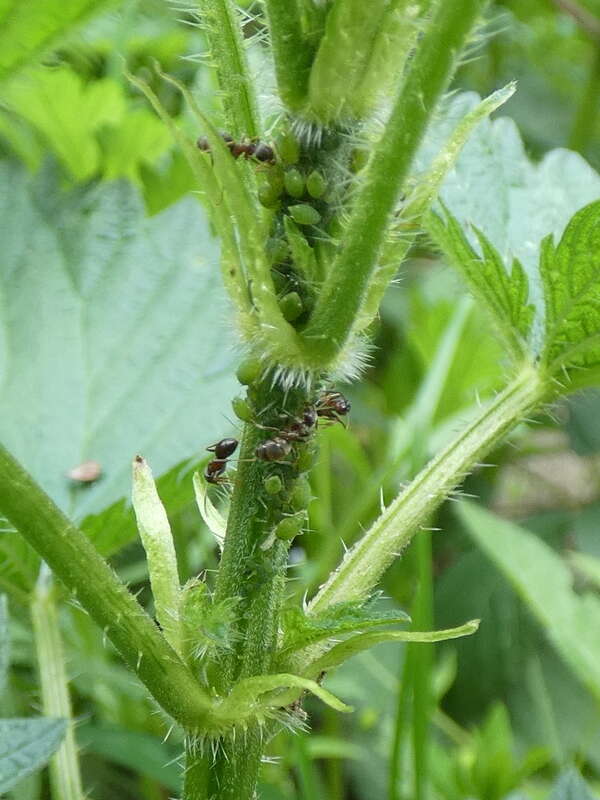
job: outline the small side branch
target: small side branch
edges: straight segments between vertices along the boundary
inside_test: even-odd
[[[345,556],[339,569],[335,571],[310,603],[309,613],[322,613],[329,607],[337,603],[364,600],[375,587],[384,572],[441,503],[470,470],[532,409],[539,405],[547,397],[547,382],[532,368],[527,366],[509,385],[486,406],[478,417],[423,469],[407,488],[399,495],[374,523],[370,529]]]
[[[154,623],[100,555],[86,535],[70,521],[7,450],[0,445],[0,510],[41,556],[113,643],[127,664],[138,676],[165,711],[184,726],[200,730],[208,720],[212,702],[192,674],[169,645]]]
[[[303,337],[306,349],[319,354],[323,362],[333,362],[351,336],[369,287],[377,268],[380,251],[398,195],[410,169],[415,154],[442,92],[446,89],[466,40],[484,5],[484,0],[466,0],[460,3],[444,2],[439,4],[412,62],[410,70],[400,91],[385,129],[367,168],[363,184],[357,196],[346,231],[345,245],[333,264]]]
[[[312,57],[312,49],[304,39],[302,33],[301,20],[297,0],[265,0],[278,87],[282,100],[293,110],[299,109],[306,97]]]
[[[259,135],[258,109],[240,25],[236,10],[230,0],[200,0],[199,7],[212,56],[216,67],[219,86],[227,122],[230,127],[229,133],[236,137],[255,137]]]

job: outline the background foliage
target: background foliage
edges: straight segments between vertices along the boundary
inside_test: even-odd
[[[151,69],[152,58],[195,91],[202,107],[219,115],[203,39],[189,12],[158,2],[13,3],[0,8],[0,232],[0,436],[65,510],[76,517],[126,580],[146,597],[147,574],[128,502],[130,457],[141,450],[153,466],[172,523],[184,580],[216,564],[215,545],[194,507],[190,476],[206,445],[235,431],[229,410],[235,350],[217,267],[217,246],[193,190],[193,177],[161,122],[123,76],[123,57],[132,72],[150,83],[174,118],[189,125],[178,97]],[[493,800],[508,797],[589,799],[600,785],[600,642],[598,638],[600,575],[600,455],[599,392],[586,391],[521,427],[462,487],[489,509],[448,501],[421,539],[389,572],[382,588],[391,609],[410,609],[420,624],[450,627],[475,616],[483,619],[478,635],[418,652],[385,644],[352,659],[326,685],[357,708],[342,718],[311,703],[313,733],[277,737],[261,791],[267,800],[415,797]],[[502,381],[502,348],[481,309],[466,298],[460,281],[422,236],[386,298],[374,332],[376,346],[365,379],[347,390],[354,405],[350,430],[335,425],[322,432],[308,535],[292,550],[298,595],[318,586],[348,544],[379,510],[381,484],[386,499]],[[566,13],[567,2],[492,3],[486,25],[454,84],[485,95],[517,77],[518,89],[501,113],[514,119],[481,124],[444,188],[443,199],[455,216],[479,223],[491,241],[528,261],[527,244],[552,228],[560,232],[572,212],[600,195],[600,2],[582,1],[583,17]],[[80,609],[65,602],[62,615],[86,787],[93,798],[165,798],[179,789],[177,732],[164,742],[164,722]],[[31,717],[38,703],[27,597],[37,575],[37,559],[19,536],[0,524],[0,587],[10,599],[11,670],[0,704],[2,717]],[[89,457],[101,462],[104,477],[90,489],[69,482],[66,472]],[[38,772],[12,790],[14,800],[47,798],[47,776]],[[252,53],[258,79],[268,88],[270,73],[257,44]],[[445,110],[455,120],[475,101],[461,94]],[[414,722],[421,717],[432,730],[432,747],[424,749]],[[441,117],[418,163],[423,164],[445,124]],[[479,163],[477,178],[467,186],[461,164]],[[430,546],[435,582],[430,594],[424,579]],[[418,688],[419,667],[432,677],[430,694]],[[427,752],[414,776],[412,750]],[[260,18],[248,18],[247,36],[260,30]],[[396,760],[403,779],[392,779]]]

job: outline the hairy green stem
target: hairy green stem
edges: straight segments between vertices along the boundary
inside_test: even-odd
[[[49,768],[51,789],[54,800],[83,800],[84,796],[79,765],[65,663],[51,573],[46,564],[42,562],[39,578],[32,596],[31,611],[35,644],[41,687],[43,712],[45,716],[62,718],[68,720],[68,727],[62,743],[50,761]]]
[[[307,348],[325,363],[333,362],[350,337],[373,276],[376,271],[381,248],[397,198],[439,98],[449,83],[462,47],[486,0],[464,0],[459,3],[440,2],[414,57],[409,71],[397,98],[383,134],[366,169],[362,187],[358,192],[347,228],[344,244],[332,267],[303,336]]]
[[[255,451],[260,442],[273,437],[273,428],[282,423],[277,414],[284,409],[292,419],[304,406],[308,398],[303,390],[284,391],[271,383],[270,377],[255,388],[254,404],[261,424],[251,423],[245,426],[229,513],[224,547],[214,593],[214,603],[233,602],[236,612],[233,648],[227,652],[218,654],[208,668],[209,681],[221,695],[227,695],[237,680],[269,673],[277,639],[280,607],[283,600],[289,543],[273,537],[273,529],[281,515],[277,500],[267,493],[263,482],[266,475],[278,474],[286,493],[298,477],[294,461],[300,446],[296,447],[285,461],[269,464],[256,458]],[[253,800],[264,743],[264,734],[259,724],[251,722],[244,731],[222,741],[216,759],[189,746],[186,758],[186,800],[199,800],[206,797],[217,797],[221,800]]]
[[[322,613],[331,605],[342,602],[363,600],[369,595],[385,571],[439,505],[486,453],[494,447],[510,429],[514,427],[528,411],[542,403],[548,394],[548,383],[533,367],[526,365],[504,390],[489,402],[477,417],[426,466],[403,492],[384,511],[371,528],[346,555],[337,571],[333,573],[309,605],[309,613]]]
[[[297,0],[266,0],[265,4],[269,26],[271,43],[279,92],[281,98],[290,109],[297,110],[301,107],[306,97],[313,52],[302,35],[301,18]]]
[[[237,11],[230,0],[200,0],[199,6],[212,57],[217,69],[217,77],[227,123],[230,128],[229,133],[238,138],[258,136],[260,131],[256,98],[244,47],[244,43]]]
[[[113,643],[127,664],[137,675],[164,710],[185,727],[201,730],[208,719],[211,701],[192,674],[165,640],[155,624],[99,554],[90,541],[62,512],[6,449],[0,446],[0,510],[41,556]]]

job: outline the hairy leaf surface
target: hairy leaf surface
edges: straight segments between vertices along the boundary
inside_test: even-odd
[[[45,718],[38,719],[18,719],[0,720],[0,792],[4,793],[21,780],[44,765],[59,746],[66,731],[66,720]]]
[[[554,246],[551,236],[543,241],[540,263],[540,274],[544,289],[545,305],[545,358],[549,365],[580,366],[600,366],[600,201],[590,204],[577,213],[569,223],[558,245]]]
[[[218,252],[197,202],[188,199],[150,219],[145,219],[138,193],[129,185],[118,183],[62,196],[48,173],[30,181],[21,169],[5,164],[0,166],[0,221],[2,245],[0,277],[0,437],[65,511],[81,520],[106,508],[129,493],[129,461],[138,452],[148,458],[159,476],[199,451],[224,429],[223,406],[231,388],[232,352],[225,322],[227,313],[217,267]],[[65,473],[90,458],[101,464],[101,478],[90,486],[70,481]],[[114,549],[114,540],[105,549]]]
[[[479,625],[479,620],[473,620],[457,628],[435,631],[420,632],[416,631],[371,631],[356,635],[335,646],[322,656],[311,663],[306,674],[311,677],[338,666],[353,656],[383,642],[407,642],[430,643],[438,642],[470,635],[476,631]]]
[[[305,614],[299,607],[290,607],[283,612],[282,628],[284,632],[280,650],[281,655],[345,634],[354,633],[376,627],[410,622],[410,618],[406,613],[395,610],[375,610],[371,604],[363,605],[354,602],[331,607],[326,614],[310,616]]]
[[[481,252],[477,252],[455,219],[447,211],[444,219],[436,214],[430,214],[428,224],[429,229],[438,245],[456,268],[461,272],[472,293],[482,306],[487,309],[514,358],[522,357],[526,350],[534,309],[528,302],[529,284],[521,264],[516,258],[509,273],[497,251],[480,230],[475,229]]]

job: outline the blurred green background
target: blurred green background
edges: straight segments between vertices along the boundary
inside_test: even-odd
[[[13,3],[0,10],[0,157],[2,171],[0,285],[0,434],[50,492],[80,521],[143,602],[150,603],[145,563],[127,503],[129,459],[141,449],[155,469],[174,529],[183,580],[216,567],[217,550],[193,503],[190,476],[206,445],[236,430],[229,407],[235,353],[226,303],[219,287],[216,246],[202,212],[191,172],[164,125],[124,77],[123,66],[150,83],[174,118],[189,126],[180,97],[153,72],[153,60],[193,89],[201,105],[219,119],[219,104],[205,41],[190,8],[153,1],[78,3]],[[452,498],[385,577],[381,601],[410,610],[417,627],[449,627],[475,617],[483,620],[478,634],[465,640],[413,649],[386,644],[356,658],[327,679],[327,686],[357,708],[344,718],[309,699],[311,733],[281,734],[271,744],[260,795],[266,800],[477,800],[593,798],[600,789],[600,686],[587,676],[586,657],[600,664],[599,618],[585,604],[600,591],[600,392],[588,391],[521,425],[461,487],[495,514],[482,520]],[[487,319],[465,297],[459,281],[422,239],[390,289],[375,327],[371,364],[360,384],[341,388],[353,403],[350,429],[335,426],[322,430],[308,533],[293,547],[290,590],[298,599],[318,586],[381,506],[503,381],[502,356]],[[533,161],[555,148],[573,148],[600,170],[600,0],[494,2],[456,77],[455,88],[485,95],[516,78],[519,90],[500,112],[514,118]],[[66,601],[61,611],[86,789],[94,800],[165,800],[179,791],[181,734],[168,732],[163,719],[81,610]],[[36,577],[37,559],[7,525],[0,534],[0,588],[11,598],[11,682],[0,708],[4,716],[28,716],[40,707],[27,598]],[[69,484],[64,473],[88,456],[100,460],[106,477],[90,489]],[[16,800],[49,798],[46,774],[28,779],[10,796]],[[200,251],[205,262],[199,284],[174,280],[179,263],[197,264]],[[268,92],[269,70],[258,42],[251,52],[257,80]],[[529,536],[504,528],[498,516],[530,531],[539,550],[520,549]],[[248,9],[247,37],[261,30],[260,8]]]

